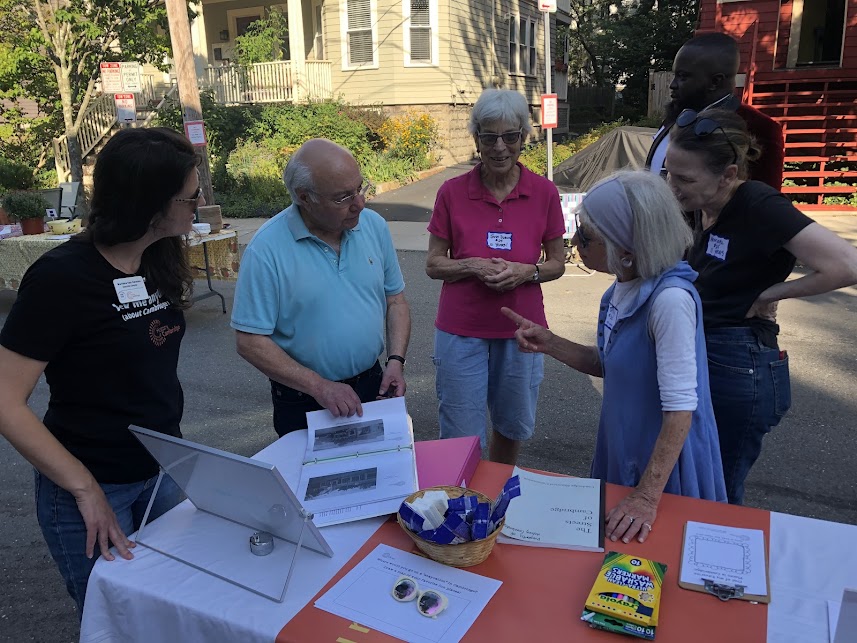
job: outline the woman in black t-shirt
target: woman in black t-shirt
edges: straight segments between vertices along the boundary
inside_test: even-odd
[[[781,420],[791,404],[788,356],[777,344],[776,306],[779,300],[820,294],[857,283],[857,249],[797,210],[783,194],[763,183],[745,180],[747,162],[760,154],[740,117],[730,111],[714,109],[698,113],[685,109],[672,129],[666,159],[670,183],[684,210],[695,212],[694,242],[687,259],[700,276],[695,283],[701,297],[708,355],[711,393],[718,429],[728,497],[731,504],[743,503],[745,478],[760,453],[763,437]],[[798,260],[810,271],[802,278],[786,281]]]
[[[90,218],[86,231],[40,257],[25,274],[15,302],[0,334],[0,433],[35,467],[37,516],[46,542],[81,616],[88,578],[99,553],[111,561],[110,542],[122,557],[130,560],[132,544],[125,535],[137,530],[154,489],[158,466],[127,429],[131,423],[178,437],[184,399],[176,370],[192,280],[181,236],[190,232],[201,196],[195,151],[186,138],[167,128],[121,130],[108,141],[96,161]],[[49,407],[42,422],[27,407],[27,400],[43,371],[50,389]],[[164,477],[149,519],[154,518],[180,500],[180,493],[172,481]]]

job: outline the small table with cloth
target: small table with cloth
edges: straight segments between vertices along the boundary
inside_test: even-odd
[[[765,641],[772,643],[828,643],[827,600],[841,601],[843,587],[852,586],[857,578],[857,551],[845,544],[857,541],[857,527],[664,494],[654,532],[646,543],[605,543],[607,548],[653,558],[668,564],[657,641]],[[132,561],[97,562],[90,579],[82,625],[80,643],[173,640],[179,641],[306,642],[345,640],[361,643],[394,640],[389,636],[357,626],[313,607],[313,599],[381,541],[407,551],[414,551],[412,543],[395,522],[377,518],[322,528],[322,533],[335,551],[332,559],[305,550],[298,554],[294,578],[282,604],[265,599],[139,545]],[[592,630],[579,620],[584,601],[604,557],[597,553],[498,544],[486,562],[467,571],[496,578],[505,582],[463,641],[511,641],[532,640],[619,641],[616,637]],[[723,602],[706,594],[684,590],[677,586],[683,525],[689,520],[763,529],[768,537],[771,605],[757,605],[742,601]],[[255,455],[259,460],[275,464],[293,490],[297,485],[307,433],[292,432]],[[481,461],[469,486],[494,497],[513,469],[509,466]],[[607,506],[613,505],[632,489],[608,484]],[[200,534],[195,546],[219,547],[217,533]],[[187,501],[158,520],[182,519],[181,513],[194,510]]]
[[[188,258],[195,278],[206,278],[210,292],[196,296],[194,300],[215,296],[220,297],[224,314],[226,311],[224,297],[215,291],[211,283],[212,278],[227,281],[236,281],[239,264],[237,231],[225,231],[203,236],[191,235],[188,240]],[[46,233],[44,234],[10,237],[0,240],[0,290],[7,289],[18,290],[22,278],[29,266],[50,249],[67,241],[67,235],[54,235]]]

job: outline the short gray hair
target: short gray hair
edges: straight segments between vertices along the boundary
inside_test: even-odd
[[[283,180],[294,204],[299,203],[297,192],[299,190],[315,193],[315,185],[312,174],[312,170],[309,165],[301,160],[299,154],[295,153],[289,159],[283,172]]]
[[[486,89],[480,96],[472,110],[468,126],[470,134],[475,135],[484,124],[502,121],[522,130],[522,136],[528,136],[532,130],[529,108],[525,97],[517,91],[502,89]]]
[[[618,181],[626,193],[633,214],[634,244],[633,253],[638,275],[645,279],[659,275],[680,261],[692,242],[692,234],[677,200],[665,181],[658,175],[646,170],[617,172],[609,177]],[[612,273],[618,275],[623,272],[620,256],[622,249],[607,238],[592,215],[580,206],[578,212],[583,223],[593,228],[602,239],[605,245],[608,267]]]

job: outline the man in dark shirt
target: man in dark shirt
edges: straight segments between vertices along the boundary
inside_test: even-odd
[[[762,149],[762,154],[758,160],[749,164],[749,178],[766,183],[779,191],[782,185],[784,154],[784,140],[781,126],[768,116],[748,105],[742,104],[734,94],[735,84],[740,58],[737,41],[724,33],[707,33],[695,37],[683,45],[675,57],[673,67],[674,77],[670,87],[672,100],[666,107],[665,119],[653,142],[646,161],[646,166],[653,172],[664,174],[664,161],[669,140],[669,131],[683,109],[701,111],[707,108],[717,108],[734,110],[744,119],[751,134]]]

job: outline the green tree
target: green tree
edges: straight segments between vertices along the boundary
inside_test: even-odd
[[[699,0],[633,0],[629,3],[618,0],[571,0],[571,15],[574,28],[569,32],[570,50],[570,75],[583,84],[590,82],[600,85],[622,83],[627,87],[623,93],[625,103],[638,113],[646,113],[648,70],[671,70],[673,58],[682,44],[692,37],[699,10]]]
[[[82,119],[94,95],[99,75],[99,62],[134,61],[161,65],[169,50],[166,13],[163,5],[154,0],[0,0],[0,97],[28,97],[38,102],[45,115],[44,132],[62,132],[67,138],[73,181],[82,180],[82,160],[78,137]],[[41,140],[41,145],[49,146],[49,140]]]
[[[244,35],[236,37],[235,42],[238,63],[243,66],[248,66],[255,63],[270,62],[288,59],[288,27],[287,16],[278,7],[270,7],[264,18],[254,21],[249,25]]]

